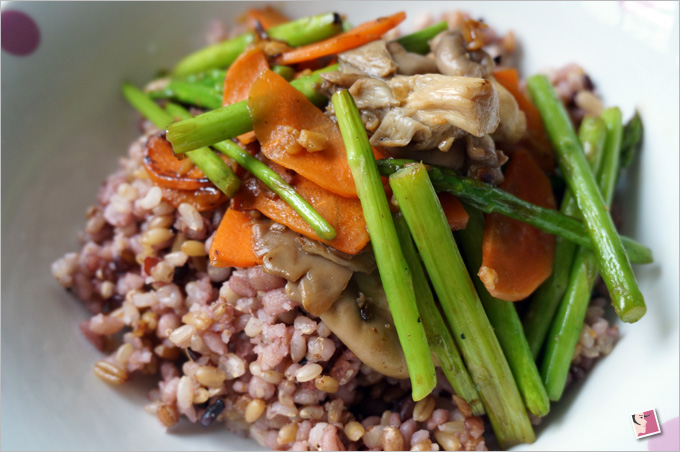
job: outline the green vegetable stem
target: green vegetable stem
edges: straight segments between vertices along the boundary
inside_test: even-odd
[[[332,100],[347,153],[349,166],[355,181],[358,195],[361,202],[377,265],[397,331],[404,353],[412,385],[412,396],[414,400],[419,400],[427,396],[436,385],[435,371],[424,328],[420,318],[416,302],[416,297],[410,271],[403,254],[369,141],[358,111],[350,94],[345,90],[333,95]]]

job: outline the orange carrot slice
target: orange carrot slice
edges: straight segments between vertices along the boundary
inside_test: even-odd
[[[224,85],[223,105],[228,105],[245,100],[247,99],[253,83],[269,66],[264,52],[259,48],[252,48],[239,56],[229,68],[226,74]]]
[[[340,131],[337,125],[301,93],[290,85],[286,80],[268,69],[253,83],[248,102],[249,109],[253,123],[253,130],[261,145],[262,152],[267,158],[284,167],[292,170],[330,191],[345,197],[356,197],[356,189],[347,160],[346,152]],[[317,132],[326,137],[326,150],[310,153],[297,142],[295,134],[303,130]]]
[[[491,296],[507,301],[517,301],[526,298],[544,281],[551,275],[554,255],[555,237],[527,224],[497,213],[487,214],[483,242],[483,262],[478,274]],[[549,179],[527,151],[520,150],[515,153],[508,164],[505,174],[505,180],[499,187],[526,201],[551,209],[555,209],[555,201]]]
[[[283,53],[276,58],[274,64],[287,65],[303,62],[326,56],[343,52],[363,45],[378,39],[385,33],[400,24],[406,17],[405,12],[400,12],[391,16],[379,18],[373,21],[367,22],[360,25],[353,29],[335,36],[328,39],[294,49]]]
[[[264,52],[258,48],[252,48],[239,56],[230,67],[225,77],[223,99],[223,105],[228,105],[245,100],[247,99],[253,83],[258,78],[260,74],[269,68]],[[255,140],[255,134],[251,131],[237,137],[242,144],[247,144]]]
[[[264,30],[266,30],[277,25],[289,22],[289,18],[271,6],[267,6],[260,9],[251,9],[246,12],[246,19],[250,28],[256,31],[256,23],[260,24]]]
[[[186,190],[194,190],[204,187],[208,187],[212,184],[198,167],[194,167],[184,174],[182,173],[185,166],[186,162],[177,158],[173,152],[171,144],[162,135],[153,135],[147,141],[144,152],[143,164],[150,178],[159,186],[173,189]]]
[[[452,230],[458,230],[465,229],[468,222],[469,216],[459,199],[450,193],[440,192],[438,196],[441,205],[443,209],[449,225]]]
[[[511,93],[517,102],[520,109],[525,113],[527,124],[528,138],[532,155],[543,170],[549,172],[554,172],[555,168],[554,156],[541,119],[540,114],[529,98],[519,89],[519,77],[517,69],[501,69],[494,72],[494,76],[497,81]]]
[[[209,254],[211,265],[218,267],[236,267],[245,268],[257,265],[262,264],[262,259],[255,254],[252,243],[252,229],[253,223],[251,218],[245,213],[229,208],[225,213],[216,232],[211,245]]]
[[[350,199],[339,196],[296,174],[291,183],[295,190],[316,209],[318,213],[326,219],[336,231],[336,238],[331,241],[321,240],[311,228],[287,203],[275,196],[260,182],[254,178],[245,179],[239,192],[235,197],[233,207],[239,210],[257,210],[267,217],[277,222],[285,225],[296,232],[315,240],[321,241],[345,253],[354,255],[363,249],[369,241],[369,238],[359,198]]]
[[[229,200],[221,191],[214,187],[210,186],[200,188],[196,190],[179,190],[170,188],[162,187],[162,199],[172,206],[176,208],[183,203],[187,203],[191,205],[200,212],[210,210]]]

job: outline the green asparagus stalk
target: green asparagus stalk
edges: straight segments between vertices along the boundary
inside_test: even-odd
[[[550,277],[540,286],[532,297],[529,307],[524,318],[524,331],[533,356],[537,358],[545,340],[550,325],[568,284],[572,264],[577,247],[574,243],[559,236],[556,241],[553,271]],[[593,117],[585,117],[579,131],[579,137],[591,169],[594,174],[598,172],[602,158],[606,135],[606,125],[602,119]],[[576,202],[570,191],[566,190],[561,206],[561,213],[570,216],[580,216]]]
[[[222,107],[186,120],[171,124],[167,130],[167,138],[171,143],[176,153],[182,153],[230,139],[252,130],[252,121],[248,112],[247,101],[243,101]],[[316,92],[317,85],[321,83],[320,73],[333,71],[337,69],[338,65],[333,65],[314,72],[308,76],[294,80],[290,83],[313,102],[317,104],[328,100],[324,96]]]
[[[255,41],[256,37],[254,33],[249,32],[232,39],[227,40],[202,49],[186,57],[178,63],[173,72],[175,76],[187,75],[215,68],[224,68],[230,66],[249,44]],[[328,13],[304,18],[273,27],[266,31],[269,37],[287,42],[292,48],[308,44],[331,37],[341,31],[341,17],[336,13]]]
[[[333,240],[336,236],[336,232],[332,226],[303,198],[279,175],[265,164],[251,155],[232,141],[227,140],[213,145],[215,149],[231,158],[256,177],[288,204],[305,220],[319,237],[325,240]]]
[[[226,70],[220,69],[210,69],[208,70],[192,74],[185,76],[172,78],[171,80],[176,80],[188,83],[195,83],[210,87],[219,92],[223,91],[226,74]]]
[[[557,155],[560,168],[570,189],[575,197],[594,247],[594,251],[599,261],[601,275],[609,290],[616,312],[624,322],[633,323],[639,320],[646,313],[646,306],[621,241],[606,207],[593,175],[590,171],[580,144],[571,124],[570,118],[547,78],[541,75],[536,75],[528,78],[528,90],[541,116],[552,145]]]
[[[142,115],[158,128],[163,129],[175,119],[173,117],[159,106],[143,92],[130,83],[123,83],[121,90],[127,101]]]
[[[423,54],[427,54],[430,50],[429,41],[433,39],[438,34],[448,29],[448,24],[445,20],[408,35],[406,35],[395,40],[395,42],[401,44],[403,48],[409,52]]]
[[[394,214],[393,217],[397,233],[403,252],[411,273],[416,295],[418,310],[423,323],[430,348],[437,359],[447,379],[457,395],[466,400],[471,407],[474,414],[479,416],[484,414],[484,408],[473,382],[464,364],[450,332],[437,306],[419,256],[412,239],[407,224],[401,214]]]
[[[398,336],[403,349],[412,385],[412,396],[414,400],[419,400],[427,396],[436,385],[435,371],[424,328],[419,316],[414,289],[410,272],[402,251],[369,141],[358,110],[349,92],[345,90],[333,95],[332,100],[347,153],[349,166],[355,181],[357,192],[362,206],[378,269],[393,317]]]
[[[643,130],[643,126],[641,118],[637,110],[634,115],[624,128],[621,148],[621,168],[626,168],[631,164],[633,159],[642,139]]]
[[[295,74],[295,71],[291,66],[275,65],[271,68],[273,72],[274,72],[281,76],[285,79],[290,82],[294,78]]]
[[[490,322],[493,328],[507,360],[526,407],[530,413],[537,417],[542,417],[548,414],[550,407],[550,402],[525,336],[520,319],[513,303],[501,300],[494,297],[489,293],[480,279],[476,274],[482,264],[482,248],[484,225],[483,214],[476,209],[468,207],[469,219],[466,228],[457,232],[456,235],[461,246],[467,267]]]
[[[202,84],[171,80],[166,87],[160,90],[150,92],[149,94],[152,99],[171,99],[182,103],[213,110],[214,109],[222,107],[222,94],[211,87]]]
[[[232,197],[238,190],[240,186],[240,181],[230,168],[215,154],[209,148],[199,148],[191,152],[187,153],[188,158],[198,167],[201,169],[211,182],[227,196]],[[165,111],[140,90],[128,83],[124,83],[122,87],[123,94],[133,107],[135,107],[142,115],[146,117],[157,127],[161,129],[165,128],[174,120],[173,115]]]
[[[416,164],[403,169],[390,176],[390,184],[419,251],[444,313],[451,328],[468,370],[477,388],[495,433],[502,447],[506,448],[521,443],[530,443],[536,439],[513,375],[463,262],[424,165]]]
[[[477,180],[458,176],[453,170],[428,165],[428,172],[433,185],[438,192],[445,191],[463,199],[469,204],[486,213],[497,212],[532,225],[545,232],[562,237],[581,246],[591,247],[592,245],[584,225],[578,220],[551,209],[547,209],[524,201],[504,191]],[[627,237],[621,239],[631,261],[635,263],[649,263],[653,261],[651,250],[643,245]],[[404,166],[415,164],[413,160],[385,159],[377,162],[381,175],[388,176]]]
[[[567,289],[550,328],[546,345],[546,349],[541,368],[541,373],[550,399],[556,401],[560,399],[563,392],[576,345],[580,335],[595,280],[598,273],[598,260],[594,252],[586,248],[579,248],[574,259]],[[604,111],[602,116],[607,128],[607,134],[602,165],[598,174],[599,187],[607,204],[611,203],[614,193],[614,188],[619,169],[622,130],[621,113],[618,108],[611,108]]]

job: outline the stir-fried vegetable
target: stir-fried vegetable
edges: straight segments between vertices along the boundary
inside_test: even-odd
[[[456,233],[469,271],[490,322],[506,357],[527,409],[535,416],[539,417],[544,416],[549,412],[550,404],[546,391],[523,332],[521,322],[513,303],[494,298],[487,290],[482,282],[475,274],[482,265],[482,247],[484,224],[484,219],[482,213],[470,206],[470,213],[469,227]]]
[[[312,229],[318,236],[325,240],[331,240],[336,237],[336,232],[330,224],[277,173],[262,162],[253,157],[237,145],[230,141],[225,141],[214,145],[215,149],[234,159],[238,164],[247,170],[261,181],[291,207]]]
[[[595,280],[598,273],[598,259],[592,250],[580,248],[576,253],[566,291],[552,324],[546,342],[546,348],[541,368],[541,373],[550,399],[556,401],[560,399],[565,385],[574,350],[579,338]],[[611,108],[604,111],[602,116],[607,128],[607,135],[600,168],[597,174],[598,184],[607,205],[612,202],[615,184],[619,171],[622,132],[621,113],[618,108]]]
[[[291,183],[294,190],[319,213],[322,219],[328,222],[330,230],[324,233],[324,237],[320,237],[315,231],[290,205],[280,198],[273,197],[259,187],[248,182],[244,184],[244,189],[237,194],[234,200],[237,208],[244,210],[258,210],[269,218],[288,227],[297,232],[313,239],[322,241],[342,252],[354,255],[361,251],[369,241],[366,225],[359,200],[355,198],[346,198],[331,192],[301,176],[296,175]]]
[[[551,275],[554,252],[554,236],[545,233],[530,225],[497,213],[493,213],[487,216],[482,249],[483,256],[478,275],[491,295],[502,300],[509,301],[521,300],[531,295],[538,286]],[[506,169],[503,182],[500,188],[524,200],[548,209],[555,208],[555,202],[549,180],[534,161],[530,154],[525,151],[518,151],[512,157]]]
[[[288,65],[316,59],[322,57],[343,52],[363,45],[381,38],[383,34],[400,24],[406,17],[405,12],[401,12],[388,17],[382,17],[375,20],[360,25],[337,36],[283,53],[274,60],[276,64]]]
[[[246,17],[250,27],[255,30],[258,26],[265,30],[268,30],[275,26],[290,22],[289,18],[271,6],[267,6],[261,9],[253,8],[246,12]]]
[[[609,290],[613,305],[617,313],[623,321],[630,323],[638,321],[646,312],[646,305],[638,286],[623,245],[605,205],[603,198],[590,171],[581,147],[568,115],[547,78],[541,75],[529,77],[528,84],[530,93],[542,117],[553,147],[557,151],[559,165],[571,190],[577,201],[599,262],[601,274]]]
[[[448,29],[448,24],[445,20],[413,33],[396,39],[395,42],[399,43],[406,51],[421,54],[427,54],[430,50],[429,41],[433,39],[439,33]]]
[[[231,158],[265,184],[271,190],[275,193],[296,212],[318,237],[325,240],[333,240],[337,234],[330,224],[301,196],[279,175],[265,164],[253,157],[247,152],[231,141],[225,141],[212,146],[217,150]],[[175,104],[168,104],[167,109],[173,116],[186,119],[192,116],[181,107]],[[196,154],[196,151],[190,151],[188,155]]]
[[[534,358],[538,357],[556,310],[566,289],[568,282],[574,256],[577,246],[572,242],[562,237],[556,239],[555,255],[552,275],[536,292],[533,296],[529,307],[523,319],[525,333]],[[585,117],[579,131],[579,137],[593,174],[598,174],[606,135],[606,126],[600,118]],[[578,205],[568,189],[563,196],[560,212],[569,216],[579,216]]]
[[[462,203],[454,196],[446,192],[438,192],[438,198],[446,217],[449,227],[453,230],[458,230],[465,229],[468,222],[469,216]]]
[[[215,68],[224,68],[232,64],[248,45],[255,41],[256,37],[255,33],[250,32],[231,39],[227,40],[202,49],[188,56],[178,63],[173,72],[176,75],[187,75]],[[291,47],[296,47],[322,40],[339,33],[341,29],[341,17],[336,13],[329,13],[304,18],[272,27],[267,32],[269,37],[287,42]]]
[[[229,208],[225,213],[218,227],[212,242],[209,253],[211,266],[220,267],[235,267],[246,268],[261,264],[263,259],[255,254],[252,244],[252,218],[242,212]]]
[[[204,148],[198,148],[187,154],[193,163],[203,170],[207,177],[212,182],[224,193],[230,197],[234,195],[240,186],[240,181],[229,167],[216,155],[210,149]],[[155,126],[161,128],[167,127],[173,120],[173,116],[163,110],[143,93],[132,85],[125,83],[122,88],[124,95],[128,100],[137,110],[154,123]],[[167,159],[167,151],[161,165],[173,165],[172,160]],[[168,188],[183,188],[180,186],[176,186]],[[149,173],[155,174],[154,170]],[[192,188],[199,188],[197,185]]]
[[[515,444],[533,442],[535,437],[519,392],[506,359],[487,317],[464,264],[426,171],[421,163],[403,169],[390,176],[390,183],[410,230],[443,310],[471,376],[478,388],[480,396],[501,446],[506,448]]]
[[[497,212],[507,216],[527,223],[545,232],[565,238],[581,246],[592,247],[584,225],[579,220],[565,215],[555,210],[547,209],[524,201],[502,190],[476,180],[459,176],[452,170],[428,165],[428,172],[436,191],[445,191],[457,196],[485,213]],[[651,263],[653,259],[651,250],[643,245],[627,237],[621,237],[627,254],[631,261],[635,263]],[[401,168],[416,163],[411,160],[386,159],[378,161],[378,166],[383,176],[389,176]]]
[[[412,396],[414,400],[419,400],[427,396],[436,384],[435,370],[424,329],[420,319],[416,303],[416,297],[409,269],[403,254],[389,208],[370,144],[359,113],[349,92],[342,91],[333,95],[332,100],[347,152],[347,159],[352,172],[370,236],[378,268],[391,311],[395,313],[394,320],[400,342],[404,351],[412,385]]]
[[[356,197],[357,193],[349,166],[341,134],[337,124],[281,77],[270,71],[265,71],[253,84],[248,102],[248,106],[253,123],[253,128],[260,143],[262,152],[266,157],[280,165],[292,170],[328,190],[345,197]],[[311,144],[306,143],[302,138],[303,133],[315,137],[308,140]],[[306,148],[302,145],[314,146],[321,150]]]
[[[253,84],[257,79],[261,73],[269,69],[269,65],[264,54],[261,49],[255,47],[241,54],[230,67],[225,76],[222,105],[230,105],[237,102],[246,101],[250,93]],[[255,141],[255,134],[251,131],[237,137],[241,143],[246,144]]]
[[[540,113],[531,101],[520,88],[519,83],[519,75],[517,69],[511,68],[505,68],[495,71],[493,74],[497,82],[510,92],[516,101],[519,107],[524,113],[526,118],[528,149],[532,154],[536,161],[543,170],[550,173],[554,172],[555,164],[554,155],[550,146],[541,118]]]
[[[175,153],[184,153],[205,146],[209,146],[222,141],[236,137],[252,130],[252,122],[246,101],[242,101],[216,109],[190,119],[171,124],[167,130],[167,138],[172,143]],[[313,102],[324,102],[328,99],[317,93],[315,87],[322,82],[319,74],[337,69],[337,65],[332,65],[323,69],[318,70],[307,76],[292,81],[291,85]]]
[[[457,395],[465,399],[470,405],[475,415],[484,415],[484,408],[476,389],[457,349],[453,338],[437,306],[419,256],[412,239],[407,225],[401,213],[393,215],[396,230],[402,249],[410,270],[416,295],[418,310],[424,326],[430,348],[437,359],[444,373]]]

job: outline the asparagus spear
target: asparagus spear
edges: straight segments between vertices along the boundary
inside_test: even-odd
[[[331,240],[335,238],[336,232],[330,224],[303,198],[279,175],[265,164],[231,141],[227,140],[213,145],[215,149],[230,157],[256,177],[288,204],[308,223],[319,237],[325,240]]]
[[[216,109],[198,116],[171,124],[167,130],[167,138],[173,146],[173,150],[177,153],[183,153],[200,147],[207,146],[232,138],[252,130],[252,121],[249,114],[246,101],[242,101]],[[337,70],[338,65],[332,65],[314,72],[308,76],[294,80],[290,83],[314,103],[318,103],[328,100],[324,96],[316,92],[316,86],[321,82],[320,73]]]
[[[643,130],[643,126],[641,118],[637,110],[634,115],[624,128],[621,148],[621,168],[626,168],[631,164],[636,151],[639,146],[642,139]]]
[[[210,87],[218,91],[222,91],[224,86],[224,82],[226,75],[226,70],[220,69],[210,69],[208,70],[191,74],[186,76],[174,77],[170,80],[176,80],[188,83],[195,83]]]
[[[437,191],[446,191],[465,200],[469,204],[486,213],[497,212],[532,225],[545,232],[565,238],[579,245],[591,247],[592,245],[587,232],[583,224],[575,218],[569,217],[555,210],[543,208],[522,200],[504,191],[477,180],[458,176],[453,170],[428,165],[428,172],[433,185]],[[643,245],[627,237],[621,237],[622,241],[631,261],[637,263],[649,263],[653,261],[651,250]],[[413,160],[384,159],[377,162],[381,175],[388,176],[404,166],[414,164]]]
[[[224,68],[230,66],[233,62],[244,50],[250,44],[256,40],[255,33],[249,32],[232,39],[227,40],[202,49],[186,57],[177,64],[173,72],[176,76],[192,74],[214,68]],[[266,31],[269,37],[287,42],[291,46],[295,47],[312,43],[333,36],[341,31],[341,17],[336,13],[328,13],[304,18],[273,27]]]
[[[566,110],[546,77],[541,75],[536,75],[528,78],[528,88],[534,102],[540,113],[551,143],[557,154],[559,165],[568,185],[575,197],[594,247],[594,251],[598,258],[602,276],[609,290],[616,312],[624,322],[633,323],[639,320],[646,313],[646,306],[621,241],[599,191],[593,175],[590,171]]]
[[[222,94],[211,87],[198,83],[192,83],[175,80],[171,80],[166,87],[160,90],[150,92],[149,95],[152,99],[171,99],[183,103],[209,109],[214,109],[222,107]]]
[[[423,164],[416,164],[403,169],[390,176],[390,185],[410,230],[448,322],[452,330],[468,370],[477,387],[495,433],[502,447],[506,448],[519,443],[531,443],[535,437],[520,394],[502,350],[486,315],[461,257],[446,219]]]
[[[238,190],[240,186],[240,181],[230,168],[215,154],[209,148],[200,148],[186,154],[194,164],[201,169],[211,182],[227,196],[232,197]],[[122,87],[123,94],[133,107],[135,107],[141,114],[147,118],[157,127],[162,129],[168,126],[174,119],[172,115],[166,112],[140,90],[128,83],[124,83]]]
[[[524,318],[524,331],[533,356],[537,358],[542,346],[556,310],[566,289],[576,248],[575,244],[559,236],[556,241],[553,271],[550,277],[540,286],[532,297],[531,302]],[[581,125],[579,135],[586,157],[593,173],[597,174],[601,163],[606,134],[606,126],[601,118],[585,117]],[[571,192],[567,190],[562,200],[561,209],[562,213],[569,216],[578,216],[580,213]]]
[[[470,206],[467,210],[469,214],[468,226],[456,234],[462,250],[469,271],[490,322],[506,357],[526,407],[534,416],[539,417],[547,415],[550,409],[550,402],[523,331],[522,325],[513,303],[497,299],[490,295],[481,280],[476,274],[482,263],[482,246],[484,226],[483,214]]]
[[[541,373],[550,399],[556,401],[561,398],[576,346],[581,332],[594,283],[598,273],[598,260],[594,252],[586,248],[579,248],[574,259],[566,292],[552,323],[546,344],[546,349],[541,368]],[[615,184],[619,169],[622,130],[621,113],[618,108],[611,108],[603,111],[602,116],[607,128],[607,135],[602,165],[598,174],[599,186],[606,203],[610,204],[613,197]]]
[[[281,76],[285,79],[290,82],[294,78],[295,74],[295,71],[291,66],[275,65],[270,69],[276,73]]]
[[[471,407],[475,415],[484,415],[484,408],[477,391],[457,349],[452,336],[436,304],[420,259],[403,216],[395,213],[393,217],[397,233],[405,258],[410,269],[415,290],[418,309],[423,323],[430,348],[437,359],[447,379],[457,395],[465,399]]]
[[[332,100],[347,153],[349,166],[355,181],[358,195],[361,202],[377,265],[406,360],[412,385],[412,396],[414,400],[419,400],[427,396],[436,385],[435,371],[424,328],[419,316],[411,275],[400,245],[370,144],[358,110],[349,92],[344,90],[333,95]]]
[[[448,24],[445,20],[408,35],[406,35],[395,40],[398,43],[407,51],[422,54],[427,54],[430,50],[429,41],[435,37],[438,34],[448,29]]]

